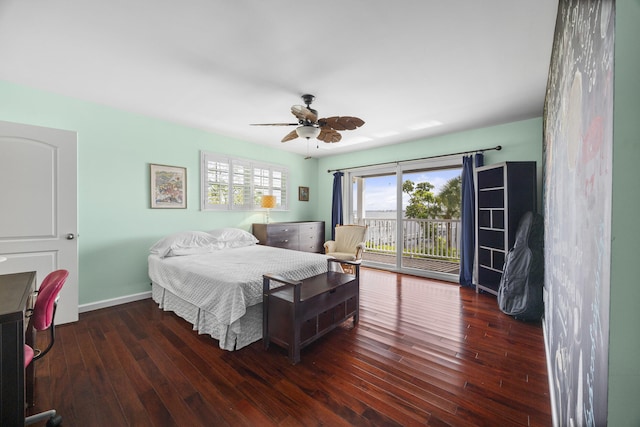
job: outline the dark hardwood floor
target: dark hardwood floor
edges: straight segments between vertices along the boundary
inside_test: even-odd
[[[300,363],[292,367],[284,350],[273,344],[267,352],[260,341],[236,352],[223,351],[209,336],[198,336],[185,321],[170,313],[162,312],[151,299],[81,314],[78,323],[59,326],[54,350],[36,363],[36,406],[29,413],[53,407],[63,416],[63,426],[282,426],[341,425],[404,426],[419,425],[442,426],[548,426],[552,424],[542,330],[541,325],[517,321],[499,312],[495,297],[448,283],[364,268],[361,277],[361,321],[354,329],[351,320],[303,350]]]

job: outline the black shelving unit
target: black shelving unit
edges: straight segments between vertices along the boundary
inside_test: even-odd
[[[525,212],[532,211],[536,212],[537,198],[536,187],[536,162],[506,162],[498,164],[480,167],[476,169],[476,273],[476,292],[484,291],[497,295],[506,255],[508,251],[514,244],[517,227],[520,219]]]

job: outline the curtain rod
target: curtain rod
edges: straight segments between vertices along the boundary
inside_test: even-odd
[[[499,145],[494,147],[475,150],[432,156],[413,159],[404,160],[365,165],[357,166],[352,166],[344,169],[362,168],[367,167],[386,165],[396,164],[404,162],[409,162],[414,161],[431,159],[451,156],[468,154],[473,153],[477,153],[494,150],[499,151],[503,148]],[[326,171],[329,173],[342,170],[340,169],[330,169]]]

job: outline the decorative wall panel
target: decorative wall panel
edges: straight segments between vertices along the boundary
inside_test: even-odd
[[[611,222],[613,113],[614,1],[610,0],[588,2],[577,0],[560,0],[545,104],[543,169],[544,173],[543,197],[545,224],[545,320],[554,419],[555,425],[596,426],[607,425],[607,411]]]

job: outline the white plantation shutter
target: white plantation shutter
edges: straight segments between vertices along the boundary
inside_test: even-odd
[[[266,194],[270,194],[270,181],[269,177],[270,173],[269,169],[263,168],[258,166],[254,166],[253,171],[253,183],[255,191],[256,197],[255,203],[258,205],[260,204],[260,197]],[[277,208],[279,203],[276,200],[276,206]]]
[[[201,152],[202,190],[201,210],[254,210],[259,208],[262,195],[270,194],[276,196],[276,210],[288,210],[288,169],[282,166],[269,164],[246,159],[228,157],[213,153]]]
[[[231,168],[230,159],[222,157],[214,158],[207,158],[203,157],[201,166],[202,186],[201,209],[205,210],[228,209],[230,201],[229,196],[230,172]]]
[[[254,208],[251,185],[251,166],[250,162],[234,159],[232,163],[233,176],[232,183],[232,204],[231,209],[245,210],[249,210]]]
[[[287,190],[288,186],[288,171],[283,168],[274,168],[271,170],[272,174],[272,194],[275,195],[281,209],[288,209],[288,194]]]
[[[287,181],[288,173],[286,168],[270,165],[254,165],[253,172],[254,193],[256,200],[257,207],[260,203],[260,197],[265,194],[270,194],[276,196],[276,210],[284,210],[288,209],[287,187],[288,183]]]

